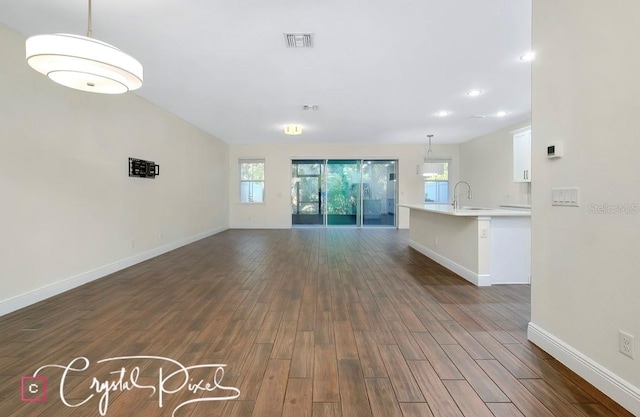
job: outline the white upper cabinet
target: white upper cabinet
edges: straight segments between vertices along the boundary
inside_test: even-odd
[[[520,129],[512,132],[513,136],[513,170],[514,182],[531,182],[531,131],[530,126],[526,128]]]

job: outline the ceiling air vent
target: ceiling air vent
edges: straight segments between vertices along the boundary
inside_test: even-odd
[[[313,33],[285,33],[286,44],[288,48],[313,48]]]

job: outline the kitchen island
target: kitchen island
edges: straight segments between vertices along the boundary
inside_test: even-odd
[[[410,210],[410,246],[469,281],[479,286],[489,286],[495,284],[530,284],[531,250],[531,215],[529,210],[517,210],[470,207],[455,209],[450,204],[400,204]]]

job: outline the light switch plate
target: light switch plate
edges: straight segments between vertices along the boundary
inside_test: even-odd
[[[579,187],[559,187],[557,188],[552,188],[552,206],[560,206],[579,207],[580,202]]]

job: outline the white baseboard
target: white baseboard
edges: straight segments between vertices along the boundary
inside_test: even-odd
[[[155,257],[228,229],[226,227],[212,230],[188,237],[112,263],[97,268],[71,277],[10,299],[0,300],[0,316],[2,316],[54,296],[87,283]]]
[[[635,415],[640,417],[640,388],[636,387],[567,344],[530,321],[528,328],[528,339],[580,376]]]
[[[478,286],[491,286],[491,276],[487,274],[478,274],[440,254],[435,252],[429,248],[414,241],[415,240],[410,240],[408,245],[426,256],[472,283]]]

